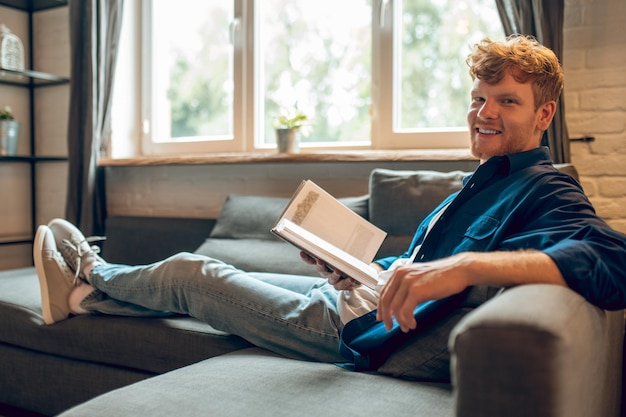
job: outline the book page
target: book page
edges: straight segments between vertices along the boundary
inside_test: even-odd
[[[340,271],[369,287],[375,290],[378,283],[378,273],[376,269],[349,254],[306,230],[287,219],[282,219],[272,230],[274,233],[298,247],[312,256],[323,260],[331,267]]]
[[[320,238],[367,264],[372,261],[387,234],[347,207],[313,182],[307,179],[300,186],[279,220],[286,219],[316,235]]]

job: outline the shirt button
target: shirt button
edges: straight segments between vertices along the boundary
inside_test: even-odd
[[[421,254],[420,259],[421,260],[423,260],[425,255],[423,254]]]
[[[471,183],[470,185],[470,189],[472,189],[474,187],[475,183]]]

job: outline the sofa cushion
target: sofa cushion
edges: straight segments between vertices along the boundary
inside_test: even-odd
[[[448,196],[462,187],[462,180],[468,173],[460,171],[442,172],[422,170],[414,171],[400,170],[374,169],[370,176],[370,196],[369,209],[370,221],[391,235],[400,236],[412,236],[420,223],[432,210]]]
[[[214,227],[209,236],[211,238],[242,239],[253,239],[272,240],[276,238],[269,232],[289,201],[287,198],[259,196],[237,195],[229,195],[226,199]]]
[[[319,276],[313,266],[307,264],[300,259],[298,248],[277,238],[273,240],[253,238],[245,239],[217,238],[209,238],[196,249],[195,253],[215,258],[248,272],[269,272],[311,276]]]
[[[369,221],[388,233],[387,237],[376,257],[378,258],[401,254],[406,251],[419,224],[432,210],[448,196],[461,188],[463,178],[470,173],[460,171],[442,172],[423,170],[412,171],[402,170],[374,169],[370,175],[369,184],[370,191],[369,210]]]
[[[153,373],[163,373],[208,358],[250,346],[244,339],[215,330],[207,324],[186,316],[172,316],[156,318],[145,318],[82,315],[50,325],[44,325],[41,309],[41,299],[38,281],[34,267],[0,272],[0,318],[0,342],[44,353],[91,362],[135,369]]]
[[[148,415],[154,417],[177,415],[194,416],[244,416],[267,417],[300,415],[334,417],[359,416],[372,416],[399,417],[410,416],[447,417],[454,414],[454,397],[449,384],[418,383],[364,373],[353,373],[333,365],[286,359],[257,348],[253,348],[211,359],[113,391],[65,412],[58,417],[122,417],[138,415]]]
[[[228,195],[215,225],[209,237],[214,238],[241,239],[251,239],[274,240],[278,239],[270,231],[288,204],[289,198],[240,195]],[[368,196],[340,198],[339,201],[363,217],[367,218],[368,212]]]

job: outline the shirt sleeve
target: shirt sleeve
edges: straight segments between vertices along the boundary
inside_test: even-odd
[[[614,230],[598,216],[579,185],[561,181],[550,181],[543,184],[538,184],[537,192],[530,193],[526,210],[529,214],[524,220],[526,224],[523,231],[507,238],[501,248],[506,250],[519,249],[535,249],[546,253],[556,264],[569,287],[600,308],[614,310],[626,308],[626,236]]]
[[[569,287],[580,294],[593,304],[605,309],[616,310],[626,308],[626,278],[623,271],[626,265],[626,245],[624,237],[610,229],[588,226],[576,236],[562,240],[542,251],[552,258],[561,272]]]

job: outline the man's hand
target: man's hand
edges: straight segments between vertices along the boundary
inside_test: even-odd
[[[547,254],[534,250],[507,251],[477,253],[472,251],[433,261],[402,266],[395,270],[381,291],[378,307],[377,319],[384,322],[387,329],[392,328],[392,320],[394,316],[402,330],[407,331],[418,326],[412,313],[417,305],[429,300],[440,299],[459,293],[469,286],[486,285],[497,287],[507,287],[525,284],[544,283],[567,286],[556,264]]]
[[[381,291],[378,307],[377,320],[385,322],[385,327],[389,330],[392,326],[392,318],[395,317],[403,333],[416,328],[417,324],[412,312],[417,305],[429,300],[445,298],[463,291],[468,285],[468,278],[462,257],[450,257],[431,262],[415,263],[399,267],[395,270]]]
[[[345,275],[340,271],[329,267],[324,261],[317,259],[302,251],[300,253],[301,259],[308,264],[314,265],[319,274],[329,282],[336,290],[352,290],[358,287],[360,283],[354,279]]]

